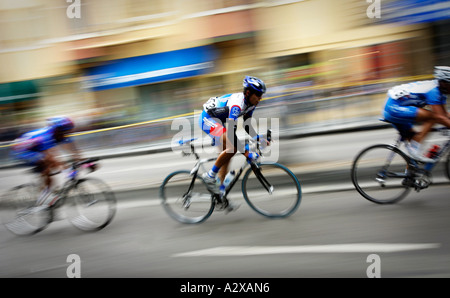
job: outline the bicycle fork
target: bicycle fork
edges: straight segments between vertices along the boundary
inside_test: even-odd
[[[251,167],[252,169],[255,174],[255,175],[262,185],[266,190],[269,194],[273,194],[274,188],[267,180],[262,174],[259,166],[253,163],[252,162]]]
[[[257,164],[253,163],[251,163],[251,168],[257,178],[260,182],[261,184],[266,190],[269,194],[273,194],[274,188],[267,180],[262,174],[260,168]],[[229,185],[221,199],[226,201],[226,198],[229,193],[239,179],[241,175],[246,167],[247,166],[243,166],[236,175],[233,180]]]
[[[197,169],[193,174],[191,171],[192,179],[188,189],[186,193],[184,193],[182,197],[183,202],[183,207],[185,210],[189,209],[191,202],[191,196],[196,178],[198,173],[198,167]]]

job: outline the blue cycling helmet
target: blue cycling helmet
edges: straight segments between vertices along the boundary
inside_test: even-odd
[[[243,81],[243,85],[245,89],[249,89],[255,92],[263,94],[266,92],[266,88],[265,83],[261,80],[255,77],[250,76],[246,76]]]
[[[48,125],[63,132],[69,131],[73,129],[74,128],[74,124],[72,120],[69,118],[65,116],[59,116],[57,117],[52,117],[47,119],[47,121]]]

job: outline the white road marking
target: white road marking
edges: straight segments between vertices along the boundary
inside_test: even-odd
[[[176,254],[172,255],[172,257],[190,257],[213,256],[247,256],[256,255],[279,254],[319,253],[390,253],[404,251],[431,249],[435,249],[441,246],[439,243],[384,243],[355,243],[353,244],[342,244],[320,245],[286,246],[224,246]]]

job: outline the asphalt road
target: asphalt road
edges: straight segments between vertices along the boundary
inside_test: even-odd
[[[238,191],[233,193],[231,198],[243,204],[240,209],[227,215],[216,211],[205,223],[198,225],[184,225],[174,221],[164,211],[159,203],[157,189],[163,177],[173,170],[191,168],[194,161],[169,152],[151,155],[104,159],[100,170],[93,174],[109,182],[117,193],[119,209],[112,223],[103,230],[95,233],[85,233],[77,230],[64,220],[52,223],[47,229],[31,237],[17,237],[0,226],[0,277],[68,277],[77,259],[76,271],[83,277],[211,278],[257,278],[346,277],[365,278],[369,275],[384,277],[450,277],[450,240],[448,236],[450,205],[448,184],[435,185],[419,193],[412,192],[406,199],[395,205],[381,206],[365,200],[352,187],[348,176],[352,158],[364,147],[379,142],[391,142],[396,135],[388,130],[314,137],[280,142],[282,162],[294,170],[302,183],[303,193],[302,202],[297,212],[287,219],[270,220],[256,213],[246,205]],[[28,179],[21,169],[0,170],[2,190]]]
[[[245,205],[235,212],[226,215],[216,211],[205,223],[198,225],[183,225],[169,218],[157,201],[146,200],[147,193],[137,191],[121,195],[132,196],[138,200],[125,200],[121,197],[117,215],[109,226],[97,233],[84,233],[75,229],[66,221],[53,222],[45,231],[30,237],[16,237],[1,227],[0,232],[0,277],[48,277],[65,278],[71,263],[67,257],[76,254],[80,261],[79,272],[81,277],[203,278],[262,278],[343,277],[366,278],[369,266],[368,257],[374,254],[378,256],[380,265],[378,273],[381,277],[450,277],[450,240],[448,236],[450,209],[448,197],[448,185],[433,187],[418,194],[414,193],[397,205],[381,206],[368,202],[354,191],[320,193],[304,195],[301,206],[297,212],[289,218],[281,220],[272,220],[264,218]]]

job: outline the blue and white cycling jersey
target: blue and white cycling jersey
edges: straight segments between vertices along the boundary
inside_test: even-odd
[[[30,164],[34,164],[39,161],[43,158],[42,152],[49,149],[54,147],[60,143],[67,142],[72,142],[71,138],[67,137],[61,142],[57,142],[54,137],[54,127],[46,127],[39,129],[33,130],[23,134],[22,136],[15,140],[12,148],[14,157],[25,161]]]
[[[412,123],[416,119],[418,108],[422,108],[428,105],[446,105],[446,96],[438,89],[438,80],[430,80],[428,81],[420,81],[396,86],[388,90],[388,98],[385,105],[384,111],[384,116],[386,120],[396,123]]]
[[[211,98],[203,105],[204,111],[212,117],[219,119],[224,124],[226,120],[228,118],[235,120],[244,114],[247,117],[251,117],[255,108],[255,106],[249,104],[245,99],[243,93],[236,93],[224,95],[220,97],[215,97]]]
[[[438,87],[438,80],[432,80],[428,81],[420,81],[407,84],[398,85],[388,90],[389,97],[399,102],[397,103],[404,106],[410,106],[423,107],[427,105],[437,105],[446,104],[446,96],[442,94]]]
[[[245,121],[252,116],[256,106],[248,104],[243,93],[235,93],[233,94],[227,94],[220,97],[211,97],[203,106],[203,111],[199,119],[199,125],[203,131],[213,139],[213,145],[219,145],[219,139],[226,131],[225,124],[229,118],[235,121],[241,116],[243,116]],[[247,133],[250,133],[250,129],[255,130],[249,126],[245,126]],[[238,146],[243,145],[237,140]]]

